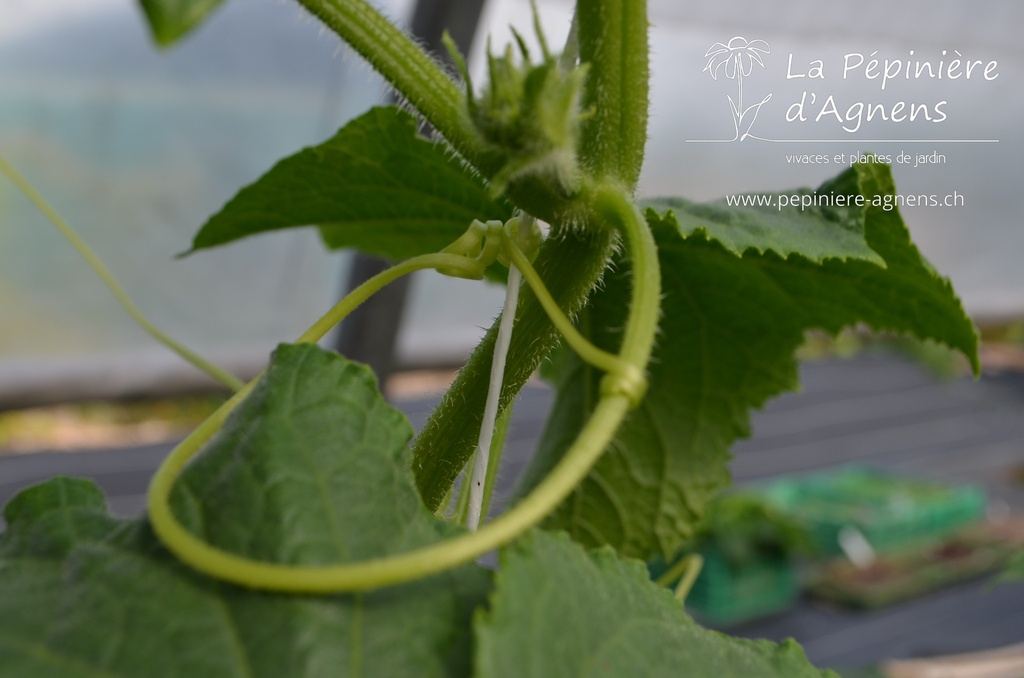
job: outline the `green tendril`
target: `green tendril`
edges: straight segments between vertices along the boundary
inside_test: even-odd
[[[506,513],[475,531],[417,550],[355,563],[324,566],[297,566],[253,560],[218,549],[193,535],[175,520],[169,501],[173,485],[182,468],[221,427],[229,414],[255,386],[256,379],[249,383],[172,451],[155,474],[148,492],[149,517],[155,533],[180,559],[209,576],[254,588],[286,592],[319,594],[368,590],[418,579],[458,566],[505,544],[535,526],[576,488],[605,450],[636,398],[635,384],[622,375],[644,372],[653,344],[660,298],[660,276],[654,239],[634,206],[626,197],[611,189],[598,192],[598,212],[624,233],[634,262],[632,301],[623,344],[608,376],[615,388],[603,389],[598,405],[559,464],[528,496]],[[378,275],[356,288],[298,340],[314,342],[381,287],[412,271],[427,268],[453,270],[463,277],[473,277],[486,263],[463,254],[446,252],[410,259]],[[529,260],[502,229],[487,228],[488,236],[502,238],[517,267]],[[555,304],[548,312],[561,317],[569,321]],[[538,276],[535,292],[544,287]]]
[[[25,178],[20,175],[4,158],[0,157],[0,169],[29,199],[36,207],[57,229],[100,278],[133,320],[152,337],[198,369],[230,389],[237,392],[244,387],[245,383],[225,370],[213,364],[173,339],[155,326],[137,307],[110,271],[72,228]]]

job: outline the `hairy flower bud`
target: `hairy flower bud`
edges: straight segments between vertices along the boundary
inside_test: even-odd
[[[502,193],[509,182],[527,174],[537,174],[554,183],[566,194],[573,194],[579,185],[577,151],[580,123],[587,116],[581,109],[581,99],[587,69],[585,65],[566,70],[559,63],[558,59],[549,53],[543,36],[539,35],[544,59],[538,64],[532,63],[524,41],[516,34],[520,54],[518,60],[510,44],[502,55],[496,56],[488,50],[489,81],[480,95],[474,98],[466,67],[460,56],[453,54],[467,84],[467,102],[470,118],[483,139],[504,154],[505,164],[492,180],[492,189],[497,193]]]

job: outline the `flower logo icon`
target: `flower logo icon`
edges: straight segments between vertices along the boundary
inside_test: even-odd
[[[717,41],[708,49],[705,55],[707,62],[703,70],[710,73],[713,79],[717,80],[720,72],[724,71],[726,78],[737,81],[737,99],[734,101],[731,95],[727,95],[729,101],[735,129],[735,135],[732,141],[743,140],[749,137],[756,138],[749,132],[762,105],[772,98],[770,93],[760,101],[747,107],[743,106],[743,79],[752,74],[755,64],[764,68],[762,56],[770,53],[770,46],[763,40],[748,40],[741,36],[735,36],[726,44]]]

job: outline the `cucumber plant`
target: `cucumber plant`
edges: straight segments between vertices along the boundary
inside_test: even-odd
[[[798,383],[794,352],[809,328],[837,332],[854,323],[935,340],[963,352],[978,370],[976,333],[950,286],[919,254],[890,198],[895,192],[887,165],[858,162],[815,190],[845,197],[844,207],[773,211],[674,198],[638,205],[633,196],[643,159],[648,109],[648,17],[641,0],[578,0],[569,42],[558,56],[540,36],[541,54],[531,54],[524,42],[488,58],[488,82],[472,84],[460,55],[452,75],[364,0],[297,0],[374,66],[403,99],[403,106],[370,109],[321,144],[284,159],[227,203],[194,236],[194,252],[274,229],[315,225],[330,248],[354,247],[400,262],[352,292],[293,343],[280,345],[261,376],[244,386],[221,374],[237,393],[175,449],[153,479],[146,516],[130,521],[108,516],[101,492],[85,481],[60,477],[21,493],[4,509],[8,527],[0,537],[0,674],[16,676],[418,676],[715,675],[800,677],[821,675],[794,642],[743,641],[701,629],[670,592],[650,582],[643,560],[671,556],[691,537],[709,499],[728,483],[728,446],[749,432],[748,411]],[[382,285],[417,269],[470,279],[505,278],[511,283],[502,332],[495,322],[419,435],[381,396],[369,369],[316,346],[315,341]],[[539,368],[556,388],[556,404],[512,507],[490,522],[483,519],[496,459],[470,480],[472,456],[500,450],[503,426],[521,385]],[[220,0],[141,0],[158,42],[169,45],[203,19]],[[495,572],[474,563],[477,557],[499,548]],[[420,138],[419,122],[429,122],[437,139]],[[535,218],[551,226],[542,239]],[[469,496],[478,479],[483,496]]]

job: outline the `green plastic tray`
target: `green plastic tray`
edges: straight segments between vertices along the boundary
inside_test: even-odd
[[[821,568],[811,580],[810,592],[817,597],[849,606],[863,608],[875,608],[917,596],[952,583],[977,577],[1002,568],[1013,554],[1020,549],[1019,543],[1003,535],[992,525],[984,524],[965,528],[924,548],[916,548],[883,556],[870,566],[860,569],[844,559],[836,559]]]
[[[709,547],[701,550],[704,562],[701,572],[686,599],[686,609],[703,621],[720,626],[725,626],[782,611],[792,606],[799,593],[798,580],[794,566],[789,560],[781,558],[771,559],[761,558],[738,567],[730,564],[716,547]]]
[[[838,536],[843,527],[851,526],[860,531],[877,552],[887,552],[925,541],[941,538],[984,517],[987,501],[984,491],[974,486],[954,487],[859,467],[845,467],[839,470],[776,481],[763,489],[762,494],[774,506],[804,524],[817,543],[822,555],[837,555],[841,553]]]

